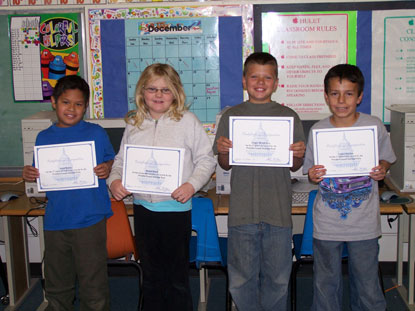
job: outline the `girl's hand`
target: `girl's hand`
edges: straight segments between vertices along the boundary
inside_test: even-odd
[[[132,194],[127,190],[124,187],[120,179],[117,179],[113,181],[110,186],[110,190],[114,198],[119,201],[121,200],[128,195]]]
[[[325,173],[326,175],[326,170],[323,165],[315,165],[309,169],[308,172],[308,176],[311,181],[315,183],[318,183],[323,180]]]
[[[189,183],[187,182],[183,184],[175,190],[173,192],[171,195],[172,198],[177,201],[181,203],[185,203],[186,202],[192,197],[195,192],[195,190],[193,186]]]

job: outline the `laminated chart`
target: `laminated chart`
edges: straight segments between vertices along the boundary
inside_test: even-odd
[[[13,83],[14,96],[16,101],[43,100],[42,90],[41,67],[40,59],[39,57],[40,51],[39,28],[40,16],[29,16],[27,17],[12,17],[11,20],[10,32],[11,48],[12,61]]]
[[[372,44],[372,86],[371,90],[372,98],[372,114],[381,118],[383,122],[390,123],[390,111],[386,108],[394,104],[408,105],[414,103],[415,89],[415,10],[386,10],[373,12],[372,27],[375,35]]]
[[[215,122],[216,115],[220,110],[220,82],[219,57],[218,18],[214,17],[176,20],[125,20],[126,52],[126,66],[128,90],[128,110],[136,109],[135,100],[135,88],[142,71],[149,65],[156,63],[166,63],[174,67],[179,74],[187,97],[186,104],[197,116],[201,122]]]
[[[302,118],[319,119],[323,115],[329,115],[330,111],[324,101],[324,87],[323,82],[326,72],[333,66],[340,63],[349,63],[354,64],[356,60],[356,12],[349,12],[344,12],[269,13],[263,13],[262,20],[263,50],[271,53],[277,58],[279,67],[279,90],[273,94],[272,99],[295,110]]]
[[[58,80],[65,76],[78,74],[80,61],[78,44],[80,36],[77,20],[77,13],[59,13],[59,15],[55,14],[45,14],[21,16],[10,16],[10,23],[11,63],[12,61],[13,84],[14,96],[15,101],[50,101],[53,90]]]

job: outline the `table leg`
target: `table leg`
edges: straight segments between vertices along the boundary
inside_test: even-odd
[[[24,217],[12,216],[3,216],[3,222],[5,241],[6,261],[10,301],[8,310],[11,310],[28,291],[30,284],[30,273],[28,253],[26,227],[24,221]]]
[[[42,217],[38,217],[39,240],[40,252],[42,259],[42,279],[44,282],[44,252],[45,248],[44,239],[44,218]],[[37,311],[43,311],[47,308],[48,304],[47,299],[46,301],[45,295],[42,296],[44,297],[43,301],[37,309]],[[43,295],[44,293],[44,291],[43,290]]]
[[[414,275],[415,269],[414,271],[415,251],[415,214],[410,214],[409,217],[409,233],[408,250],[409,248],[408,254],[409,252],[408,259],[408,304],[411,305],[414,303]]]
[[[403,283],[403,254],[404,234],[404,221],[403,217],[406,217],[403,215],[399,215],[398,218],[398,226],[397,247],[397,267],[396,269],[397,273],[396,277],[397,281],[397,285],[402,285]]]
[[[207,277],[208,279],[207,273],[207,269],[203,268],[202,267],[199,271],[200,283],[200,302],[205,303],[207,302],[206,292],[207,286]]]

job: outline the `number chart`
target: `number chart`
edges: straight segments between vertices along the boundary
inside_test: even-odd
[[[11,18],[10,34],[11,46],[14,95],[16,101],[43,100],[42,90],[40,54],[39,27],[40,16],[34,16],[32,17],[15,17]]]
[[[143,70],[149,65],[156,63],[167,63],[177,70],[180,76],[186,96],[186,104],[197,116],[201,122],[215,122],[216,115],[220,110],[219,39],[217,33],[218,22],[216,17],[179,20],[126,20],[125,28],[126,44],[126,66],[128,90],[128,100],[129,110],[136,109],[135,100],[135,90],[136,84]]]

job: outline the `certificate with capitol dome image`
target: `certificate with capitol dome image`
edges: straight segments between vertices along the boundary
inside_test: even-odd
[[[93,170],[96,165],[95,141],[85,141],[83,142],[43,145],[34,147],[34,152],[35,166],[39,171],[40,177],[37,179],[38,191],[50,191],[69,190],[91,188],[98,188],[98,179]]]
[[[122,185],[128,190],[133,193],[139,193],[159,195],[166,195],[170,196],[172,192],[178,188],[182,183],[183,165],[184,161],[185,149],[181,148],[176,148],[149,146],[145,146],[126,144],[124,147],[124,155]]]
[[[313,137],[314,159],[314,165],[324,165],[326,172],[325,177],[343,177],[362,176],[369,175],[373,168],[379,164],[378,151],[377,126],[365,126],[363,127],[351,127],[320,129],[314,129],[312,132]]]
[[[293,157],[293,152],[288,149],[293,142],[293,117],[238,117],[234,116],[229,118],[229,137],[232,142],[232,147],[229,153],[229,165],[253,166],[292,167]]]

